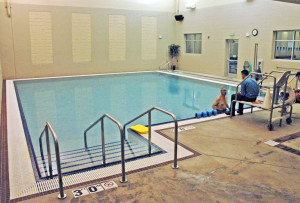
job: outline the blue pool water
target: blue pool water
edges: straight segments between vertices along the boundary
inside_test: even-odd
[[[84,146],[83,135],[84,130],[92,123],[105,113],[107,113],[118,120],[122,125],[155,105],[174,114],[178,120],[194,117],[195,112],[211,110],[212,103],[219,94],[222,87],[226,88],[228,92],[228,99],[235,91],[235,87],[192,79],[156,72],[143,73],[106,75],[86,77],[80,77],[56,79],[48,79],[17,81],[15,83],[33,147],[36,152],[39,152],[39,137],[44,125],[46,121],[50,122],[58,137],[61,152],[81,148]],[[106,144],[120,139],[116,125],[107,119],[105,119],[105,134]],[[89,145],[96,145],[101,144],[100,131],[100,125],[98,125],[88,133],[88,141]],[[173,118],[156,111],[152,113],[152,123],[170,122]],[[143,124],[147,125],[147,115],[133,124]]]

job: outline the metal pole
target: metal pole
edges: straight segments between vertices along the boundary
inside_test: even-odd
[[[150,155],[151,153],[151,110],[148,114],[148,149]]]
[[[63,186],[62,176],[61,169],[60,157],[59,152],[59,147],[58,143],[56,139],[54,139],[55,143],[56,158],[57,164],[58,178],[59,184],[59,188],[60,194],[58,196],[59,199],[63,199],[67,197],[68,196],[64,193]]]
[[[47,125],[45,130],[46,136],[47,150],[48,160],[49,170],[51,180],[53,177],[52,167],[51,152],[49,138],[49,134],[48,127]]]
[[[87,150],[87,140],[86,136],[87,136],[86,132],[84,132],[84,138],[85,150]]]
[[[177,164],[177,151],[178,135],[178,125],[177,120],[174,120],[175,124],[175,136],[174,140],[175,138],[174,143],[174,165],[171,167],[174,169],[178,169],[179,167]]]
[[[122,179],[120,181],[121,183],[125,183],[128,182],[128,181],[125,176],[125,156],[124,147],[125,149],[124,144],[125,134],[125,130],[123,130],[121,126],[119,126],[120,130],[121,138],[121,155],[122,171]]]
[[[271,108],[270,118],[269,125],[271,130],[273,128],[271,127],[272,125],[272,120],[273,112],[273,108],[275,100],[274,92],[276,87],[276,78],[272,76],[270,76],[274,78],[273,93],[272,103]]]
[[[255,47],[254,60],[254,68],[253,72],[256,72],[257,68],[257,64],[258,50],[258,43],[255,43]]]
[[[42,142],[42,136],[45,130],[45,127],[41,134],[39,139],[40,149],[40,150],[42,161],[44,168],[44,169],[46,173],[47,169],[44,156]]]
[[[102,143],[102,150],[103,164],[106,164],[105,148],[105,141],[104,126],[104,119],[102,119],[101,122],[101,129]]]

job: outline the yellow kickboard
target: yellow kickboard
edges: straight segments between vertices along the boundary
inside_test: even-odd
[[[148,127],[146,127],[140,124],[138,124],[138,125],[130,127],[130,129],[131,129],[141,134],[144,134],[148,133]]]

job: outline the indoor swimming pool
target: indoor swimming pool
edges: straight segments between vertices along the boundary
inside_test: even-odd
[[[88,141],[89,151],[84,150],[84,131],[95,121],[105,113],[110,115],[119,121],[122,125],[142,113],[154,106],[161,108],[174,114],[180,120],[194,117],[195,112],[212,110],[212,105],[216,97],[220,95],[220,88],[226,87],[228,94],[228,99],[235,91],[235,87],[224,84],[220,84],[159,72],[141,72],[137,73],[117,74],[90,76],[24,80],[18,80],[14,82],[24,129],[28,142],[33,148],[31,156],[40,171],[40,177],[47,177],[47,171],[43,170],[47,166],[42,164],[40,156],[39,136],[46,122],[50,123],[57,135],[60,147],[62,163],[62,170],[66,173],[98,165],[102,161],[100,149],[101,141],[101,133],[100,124],[88,132]],[[105,118],[105,146],[111,154],[111,162],[116,161],[115,157],[120,157],[120,135],[115,124]],[[147,140],[136,135],[127,133],[125,146],[128,152],[124,157],[133,158],[147,154]],[[169,122],[172,118],[154,110],[152,117],[152,124]],[[140,124],[147,125],[147,115],[132,124]],[[162,149],[153,144],[152,153],[163,153]],[[51,152],[54,153],[54,147]]]

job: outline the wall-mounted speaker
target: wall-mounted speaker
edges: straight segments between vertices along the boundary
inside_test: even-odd
[[[183,15],[175,15],[175,20],[178,21],[183,21],[184,17]]]

